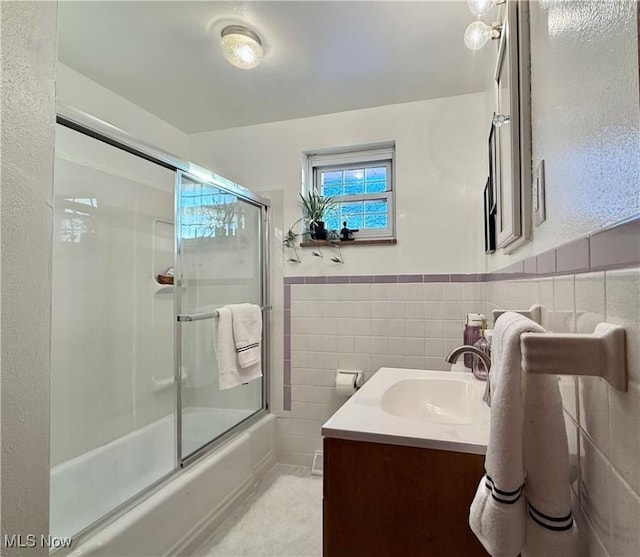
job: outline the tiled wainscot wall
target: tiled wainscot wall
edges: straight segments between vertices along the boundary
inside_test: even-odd
[[[450,365],[445,363],[444,354],[461,343],[464,314],[482,309],[482,287],[477,275],[387,275],[383,276],[289,277],[285,279],[284,409],[290,411],[278,419],[278,445],[281,462],[310,466],[314,450],[322,447],[321,425],[347,400],[336,395],[335,378],[336,369],[363,370],[366,380],[380,367],[394,367],[442,370],[449,369]]]
[[[446,351],[461,343],[464,313],[481,311],[489,317],[494,309],[521,310],[539,303],[542,307],[542,325],[552,332],[592,333],[597,324],[604,321],[625,326],[629,379],[628,392],[618,392],[600,377],[560,377],[566,424],[574,471],[573,489],[582,542],[580,555],[627,557],[640,555],[640,350],[640,218],[618,226],[602,230],[492,273],[473,275],[414,275],[359,277],[285,277],[285,346],[284,391],[285,410],[277,415],[279,461],[309,466],[314,450],[321,448],[320,426],[345,400],[337,397],[333,387],[336,368],[363,369],[367,378],[382,365],[426,369],[449,369],[443,358]]]

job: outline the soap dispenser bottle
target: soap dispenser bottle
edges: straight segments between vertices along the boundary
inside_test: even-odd
[[[469,313],[466,317],[463,334],[463,344],[470,346],[473,346],[480,338],[482,328],[484,322],[486,325],[485,315],[478,313]],[[464,354],[464,361],[465,367],[471,369],[473,364],[472,354]]]
[[[488,378],[489,370],[487,370],[485,365],[481,358],[475,355],[472,355],[472,371],[475,377],[482,379]],[[486,320],[483,320],[483,324],[480,333],[480,338],[472,345],[482,351],[490,358],[491,356],[491,349],[490,344],[486,337]]]

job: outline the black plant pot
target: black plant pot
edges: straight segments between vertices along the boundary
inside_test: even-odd
[[[327,240],[327,232],[324,221],[317,221],[311,225],[310,230],[312,239],[317,240]]]

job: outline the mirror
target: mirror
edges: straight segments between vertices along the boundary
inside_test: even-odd
[[[529,76],[529,28],[527,3],[514,0],[508,0],[505,8],[494,80],[495,100],[495,112],[492,124],[494,128],[497,164],[494,172],[496,203],[496,246],[510,253],[531,238],[531,142]]]

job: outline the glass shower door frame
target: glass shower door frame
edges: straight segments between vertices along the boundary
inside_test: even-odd
[[[269,318],[270,314],[269,279],[270,272],[269,249],[268,205],[250,196],[244,196],[235,188],[227,187],[226,181],[211,179],[178,169],[176,173],[174,210],[175,234],[174,267],[175,271],[174,284],[174,313],[175,317],[174,352],[175,363],[174,376],[176,388],[176,427],[175,444],[176,468],[184,467],[201,457],[235,433],[240,426],[256,421],[268,411],[270,372],[269,347],[270,341]],[[187,456],[183,454],[183,445],[182,362],[182,328],[185,322],[178,319],[182,312],[182,272],[181,268],[182,238],[179,231],[182,206],[181,201],[181,187],[183,178],[202,184],[212,186],[237,197],[241,200],[260,209],[260,224],[258,232],[261,306],[263,310],[262,356],[263,367],[261,408],[220,435],[212,439]]]
[[[243,200],[261,208],[261,218],[259,234],[262,282],[262,304],[269,307],[269,279],[270,275],[268,209],[270,204],[268,199],[262,197],[241,186],[146,142],[140,140],[106,122],[74,108],[57,103],[56,110],[56,123],[116,148],[175,172],[177,185],[178,175],[184,175],[199,182],[210,184],[238,197]],[[175,460],[174,467],[164,476],[142,489],[135,495],[74,535],[74,545],[81,543],[95,532],[109,524],[130,510],[173,480],[178,472],[192,461],[208,453],[216,446],[237,432],[239,428],[246,427],[260,419],[268,410],[270,374],[269,345],[270,332],[268,314],[263,322],[263,355],[264,367],[262,396],[262,408],[248,418],[237,424],[223,435],[204,446],[186,459],[181,459],[181,444],[174,448]],[[181,419],[181,414],[177,412],[180,399],[181,380],[174,374],[176,397],[175,405],[176,415],[175,424]],[[176,308],[174,293],[174,317]],[[174,444],[177,437],[177,430],[174,436]],[[176,214],[174,202],[174,224]],[[174,292],[179,290],[174,285]]]

